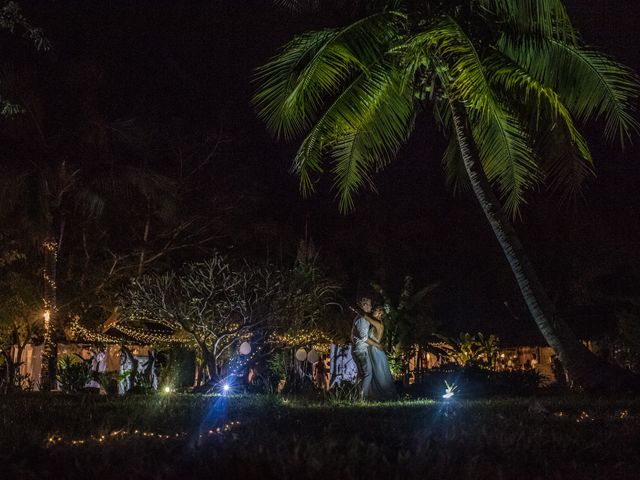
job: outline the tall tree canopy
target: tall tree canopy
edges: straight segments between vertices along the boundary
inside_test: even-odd
[[[457,189],[472,188],[508,260],[531,313],[545,338],[556,350],[575,381],[584,385],[606,384],[603,368],[586,350],[558,316],[520,244],[508,217],[517,217],[529,191],[543,184],[575,194],[584,179],[592,173],[591,153],[577,126],[591,120],[602,121],[605,138],[624,144],[638,128],[632,112],[638,88],[637,79],[629,69],[583,44],[573,27],[561,0],[523,1],[482,0],[445,2],[397,1],[375,2],[364,8],[361,17],[343,27],[303,33],[285,46],[278,55],[258,70],[255,103],[260,116],[277,138],[302,141],[293,163],[304,193],[313,192],[316,179],[328,166],[334,178],[341,210],[346,211],[354,207],[354,194],[365,185],[373,186],[373,173],[387,165],[414,130],[417,115],[429,109],[450,142],[442,161],[448,180]]]

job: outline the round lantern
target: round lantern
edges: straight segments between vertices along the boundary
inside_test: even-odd
[[[311,363],[315,363],[319,361],[319,356],[318,352],[314,350],[310,350],[307,355],[307,360]]]
[[[250,343],[245,341],[240,346],[239,350],[240,354],[244,355],[248,355],[251,351],[252,349]]]
[[[296,359],[301,362],[306,360],[307,356],[307,353],[305,349],[303,348],[301,348],[296,351],[295,356]]]

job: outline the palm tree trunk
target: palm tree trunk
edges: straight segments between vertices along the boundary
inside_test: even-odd
[[[566,370],[573,384],[588,389],[612,388],[617,389],[624,387],[629,379],[625,372],[605,363],[588,350],[559,316],[554,306],[543,287],[512,225],[504,211],[487,178],[476,150],[468,123],[465,107],[457,101],[450,101],[453,122],[463,162],[474,192],[512,270],[528,308],[541,333],[547,342],[555,351]]]
[[[58,241],[50,237],[42,243],[44,259],[44,269],[43,273],[44,287],[43,303],[44,309],[43,317],[44,323],[44,336],[41,363],[40,390],[47,391],[52,389],[55,384],[57,352],[57,345],[55,341],[55,321],[57,305],[56,298],[56,274],[57,260],[59,245]]]

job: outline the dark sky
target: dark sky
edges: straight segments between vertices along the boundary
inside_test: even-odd
[[[124,115],[145,118],[186,117],[195,130],[222,128],[232,140],[220,161],[220,169],[251,179],[269,193],[262,205],[262,216],[282,228],[283,238],[301,238],[306,224],[326,261],[346,276],[352,296],[372,278],[396,285],[404,274],[414,274],[419,283],[442,282],[436,301],[443,320],[455,328],[503,329],[514,320],[502,302],[508,301],[517,316],[527,317],[505,261],[473,198],[454,198],[445,186],[439,164],[444,142],[428,120],[420,121],[414,137],[391,166],[377,177],[378,194],[366,193],[358,197],[355,214],[340,216],[328,185],[322,186],[319,194],[305,201],[299,197],[296,180],[287,171],[296,146],[276,144],[253,114],[250,104],[252,70],[275,52],[277,48],[316,19],[299,20],[272,7],[270,1],[120,1],[86,0],[58,2],[22,2],[36,23],[44,25],[54,45],[53,58],[65,65],[86,62],[103,65],[110,80],[101,83],[102,108],[115,118]],[[599,175],[588,187],[580,210],[568,212],[544,195],[535,195],[517,227],[548,288],[563,292],[557,299],[561,306],[572,302],[566,295],[575,257],[596,259],[606,257],[622,244],[621,251],[640,244],[637,147],[622,151],[604,146],[598,139],[598,125],[587,129]],[[572,18],[587,42],[635,69],[640,67],[640,46],[636,36],[636,21],[640,16],[640,1],[571,0],[567,2]]]

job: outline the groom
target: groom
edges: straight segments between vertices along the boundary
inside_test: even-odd
[[[358,368],[358,375],[360,398],[365,399],[369,397],[371,393],[371,386],[373,371],[369,350],[369,346],[380,346],[377,342],[369,338],[370,323],[364,314],[372,314],[372,303],[371,299],[367,297],[363,297],[358,304],[364,313],[359,312],[355,310],[358,315],[354,321],[351,334],[353,347],[352,352],[354,360]]]

